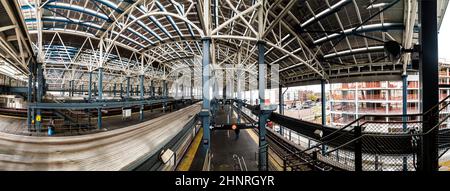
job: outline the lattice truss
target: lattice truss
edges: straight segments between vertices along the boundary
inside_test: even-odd
[[[408,49],[415,42],[414,27],[416,23],[417,2],[412,0],[232,0],[64,0],[18,0],[37,58],[44,63],[47,82],[51,85],[67,84],[69,80],[74,80],[79,85],[87,82],[87,72],[95,72],[100,67],[104,68],[106,88],[110,84],[123,82],[127,76],[145,75],[146,80],[172,80],[173,74],[186,72],[195,69],[197,82],[201,83],[200,79],[202,50],[201,39],[207,37],[212,38],[211,57],[212,63],[219,66],[244,64],[244,70],[254,73],[257,71],[257,41],[262,40],[266,42],[265,62],[269,65],[279,64],[281,83],[290,85],[303,81],[359,75],[371,75],[379,73],[402,73],[409,58],[403,58],[401,62],[392,62],[384,52],[383,43],[390,40],[397,41]],[[258,19],[258,12],[263,9],[263,19]]]

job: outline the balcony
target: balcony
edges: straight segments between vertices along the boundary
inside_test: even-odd
[[[367,82],[365,83],[360,83],[359,86],[361,88],[382,88],[382,83],[380,82]]]
[[[376,94],[374,95],[361,95],[357,98],[360,100],[386,100],[385,96],[384,95]]]
[[[332,94],[333,101],[334,100],[355,100],[355,96],[353,95],[344,95],[346,96],[337,94]]]
[[[419,88],[419,83],[417,82],[409,82],[408,84],[408,88],[411,88],[409,89],[414,88]]]
[[[358,110],[360,114],[385,114],[386,112],[386,108],[381,107],[379,108],[359,108]]]

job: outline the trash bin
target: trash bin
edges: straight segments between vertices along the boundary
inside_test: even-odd
[[[48,136],[52,136],[54,134],[54,130],[52,126],[48,126]]]

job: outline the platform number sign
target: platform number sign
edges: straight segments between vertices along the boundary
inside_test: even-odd
[[[41,115],[37,115],[36,117],[36,121],[39,122],[41,122]]]

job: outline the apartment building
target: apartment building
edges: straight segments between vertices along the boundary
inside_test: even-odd
[[[363,115],[380,115],[379,119],[375,116],[374,120],[389,120],[389,119],[381,117],[381,115],[391,115],[402,114],[403,109],[402,102],[403,97],[402,92],[403,85],[402,81],[377,81],[373,82],[360,82],[350,83],[332,84],[330,85],[329,108],[330,119],[329,124],[333,126],[343,126],[353,121]],[[410,114],[420,113],[419,75],[408,75],[407,80],[407,91],[408,95],[407,100],[407,113]],[[442,61],[440,63],[440,71],[439,76],[441,85],[450,85],[450,62]],[[446,87],[440,87],[440,98],[441,100],[450,95],[450,88]]]

